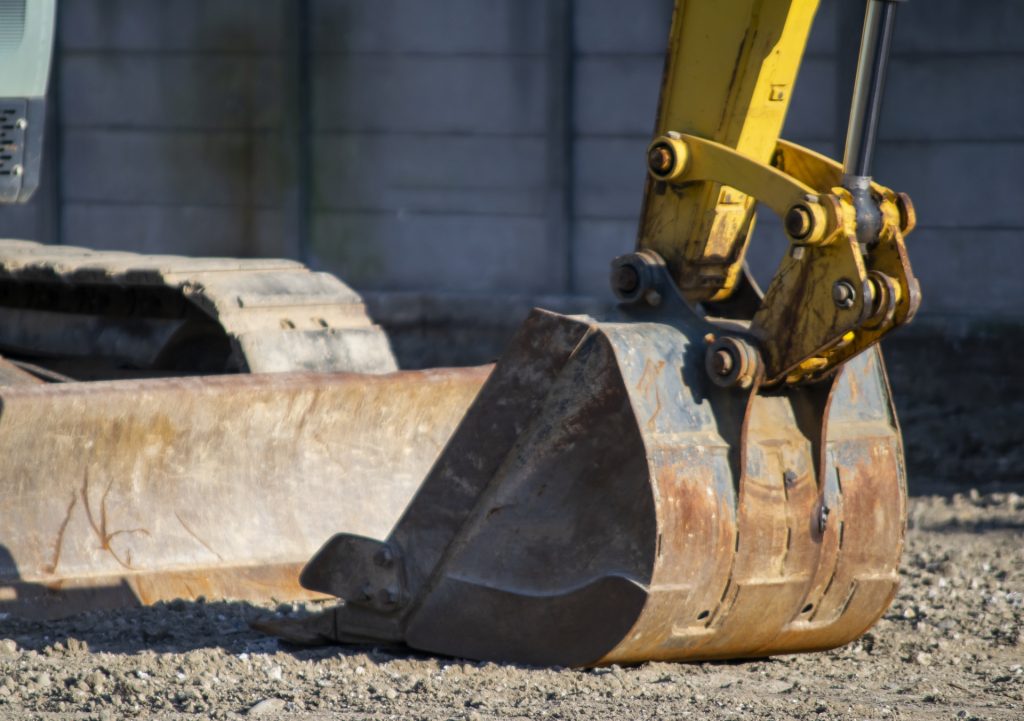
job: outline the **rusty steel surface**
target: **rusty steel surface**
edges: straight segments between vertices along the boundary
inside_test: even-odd
[[[489,368],[405,372],[383,375],[296,373],[15,386],[0,389],[0,480],[4,500],[0,512],[0,611],[31,617],[52,617],[89,609],[180,598],[286,599],[311,596],[296,583],[302,564],[340,526],[382,538],[398,518],[489,373]]]
[[[341,597],[345,603],[293,629],[294,638],[318,636],[344,641],[399,641],[418,649],[461,657],[566,666],[751,657],[836,647],[859,636],[882,614],[895,592],[906,517],[903,450],[879,351],[873,349],[852,360],[830,381],[778,390],[722,388],[710,381],[703,364],[707,335],[722,331],[689,310],[666,270],[660,276],[661,306],[636,308],[608,321],[536,311],[524,325],[388,538],[351,532],[339,534],[314,557],[302,575],[304,586]]]

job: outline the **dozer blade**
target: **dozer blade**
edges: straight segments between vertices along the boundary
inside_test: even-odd
[[[905,525],[905,482],[901,443],[880,354],[873,349],[848,363],[831,382],[772,391],[719,388],[705,374],[705,336],[722,331],[698,317],[677,297],[667,292],[662,306],[608,322],[536,311],[524,325],[387,539],[352,532],[332,537],[304,570],[301,582],[308,588],[343,598],[343,603],[295,629],[295,637],[402,643],[417,649],[460,657],[565,666],[750,657],[835,647],[852,640],[874,624],[894,596]]]
[[[368,375],[305,373],[226,376],[46,385],[6,364],[2,365],[19,384],[0,389],[0,612],[47,618],[89,609],[180,598],[293,599],[313,596],[296,582],[303,563],[339,525],[367,535],[383,536],[393,526],[487,376],[489,368]]]

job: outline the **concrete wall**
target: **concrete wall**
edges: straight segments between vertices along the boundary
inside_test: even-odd
[[[374,0],[312,0],[313,174],[311,256],[330,267],[342,269],[356,285],[373,288],[483,292],[542,292],[561,285],[559,246],[566,242],[548,216],[560,182],[558,106],[565,104],[556,72],[559,26],[566,3],[556,0]]]
[[[52,109],[55,121],[46,155],[50,173],[32,206],[0,209],[0,234],[105,248],[196,254],[304,256],[365,290],[505,294],[605,294],[607,261],[632,247],[644,176],[643,151],[652,125],[672,0],[308,0],[305,26],[299,0],[63,0]],[[1016,0],[919,0],[902,6],[878,157],[877,176],[915,198],[921,223],[911,242],[912,259],[925,287],[925,314],[1014,315],[1024,299],[1024,286],[1011,271],[1024,260],[1024,67],[1024,4]],[[793,100],[788,137],[838,155],[862,5],[848,0],[825,0]],[[777,223],[765,217],[751,255],[762,276],[769,273],[783,246]]]
[[[911,256],[925,290],[924,313],[996,314],[1019,320],[1024,302],[1024,285],[1017,270],[1024,266],[1024,138],[1024,2],[1014,0],[988,0],[982,4],[962,0],[931,0],[909,3],[898,23],[896,42],[897,54],[892,70],[878,152],[878,176],[913,195],[920,224],[910,243]]]
[[[205,255],[295,254],[297,246],[286,237],[282,217],[290,163],[285,138],[285,0],[68,0],[60,4],[59,47],[53,91],[61,134],[46,150],[60,156],[60,242],[94,247]]]

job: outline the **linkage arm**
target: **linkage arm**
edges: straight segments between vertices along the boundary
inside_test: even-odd
[[[734,293],[753,222],[753,206],[758,200],[782,218],[790,246],[749,326],[748,340],[757,346],[766,385],[812,381],[879,341],[888,331],[911,320],[920,302],[920,291],[908,260],[903,238],[916,224],[910,199],[873,182],[869,174],[892,28],[894,0],[869,0],[851,117],[845,166],[801,147],[777,139],[792,85],[817,3],[807,0],[689,0],[677,3],[659,119],[659,135],[648,149],[649,178],[637,250],[660,255],[688,301],[702,303],[722,301]],[[728,85],[719,87],[722,71],[701,63],[702,38],[724,42],[738,26],[746,26]],[[754,40],[762,32],[771,38],[770,51]],[[707,105],[717,112],[718,123],[708,123]]]

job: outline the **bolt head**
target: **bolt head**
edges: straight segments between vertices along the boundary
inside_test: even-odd
[[[832,294],[833,300],[836,306],[842,309],[849,309],[854,305],[856,298],[856,290],[850,282],[843,280],[835,282],[832,289]]]
[[[735,366],[735,360],[732,354],[728,350],[723,348],[713,354],[711,360],[712,368],[715,374],[721,377],[725,377],[729,375]]]
[[[629,294],[635,291],[638,287],[640,283],[640,276],[636,268],[630,265],[620,265],[615,271],[613,280],[617,291],[623,294]]]
[[[658,145],[650,150],[648,157],[648,161],[651,171],[658,175],[667,175],[672,169],[674,162],[674,156],[670,149],[663,145]]]
[[[790,237],[797,240],[803,239],[809,236],[814,228],[814,218],[811,212],[806,206],[800,205],[794,205],[787,213],[784,219],[785,230]]]
[[[757,351],[745,341],[739,338],[725,336],[714,341],[707,349],[705,355],[705,370],[713,382],[720,387],[744,389],[751,387],[760,366],[760,359]]]

